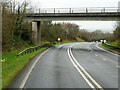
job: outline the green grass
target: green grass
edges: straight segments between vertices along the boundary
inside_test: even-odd
[[[2,87],[4,88],[8,86],[11,81],[20,70],[22,70],[22,67],[23,69],[25,65],[29,62],[30,58],[34,57],[35,55],[41,51],[42,51],[48,47],[46,47],[42,48],[36,51],[31,53],[25,54],[22,56],[17,57],[15,56],[23,50],[27,48],[33,47],[36,45],[29,45],[19,50],[13,49],[11,53],[2,53],[2,59],[5,59],[5,62],[2,63]],[[56,45],[59,44],[69,43],[74,42],[84,42],[82,41],[63,41],[65,42],[58,43],[56,42]],[[42,44],[49,43],[47,42],[42,42]],[[55,45],[55,44],[51,44],[52,46]]]
[[[9,85],[10,82],[19,71],[27,64],[31,57],[32,58],[33,57],[38,53],[43,50],[47,48],[48,47],[43,47],[45,48],[40,48],[40,49],[34,52],[30,53],[27,54],[22,56],[17,57],[14,55],[16,55],[21,51],[24,50],[22,49],[19,51],[15,50],[13,52],[9,53],[3,53],[2,55],[2,59],[5,59],[5,62],[2,63],[2,87],[4,88]],[[25,47],[26,48],[32,47],[30,46],[32,45]],[[34,46],[33,44],[32,46]]]
[[[109,44],[113,45],[120,46],[120,44],[117,43],[120,43],[120,41],[116,40],[118,41],[112,42],[106,42]]]
[[[116,51],[120,53],[120,50],[114,47],[108,46],[104,44],[102,44],[102,46],[110,49]],[[109,44],[110,44],[110,43],[109,42]]]
[[[84,41],[65,41],[61,42],[56,42],[56,44],[61,44],[68,43],[79,42],[86,42]]]

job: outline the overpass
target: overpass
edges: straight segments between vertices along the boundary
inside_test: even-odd
[[[26,20],[32,21],[32,29],[33,35],[32,33],[33,43],[37,45],[40,44],[40,40],[41,36],[40,37],[41,32],[40,27],[41,21],[47,20],[54,21],[52,20],[57,21],[58,19],[58,21],[62,20],[63,21],[70,20],[70,21],[74,20],[79,21],[119,21],[120,19],[120,9],[117,7],[96,7],[92,8],[94,7],[91,7],[87,8],[57,8],[39,9],[34,12],[30,12],[25,15],[26,16]]]

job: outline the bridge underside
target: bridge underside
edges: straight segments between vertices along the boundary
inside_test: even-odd
[[[41,26],[41,21],[49,20],[51,21],[55,20],[53,21],[61,21],[59,20],[64,21],[68,20],[70,21],[74,20],[72,21],[120,21],[120,13],[116,12],[117,13],[40,13],[26,14],[26,19],[27,21],[31,21],[32,23],[32,34],[33,42],[35,45],[39,45],[41,40],[41,29],[40,24]]]

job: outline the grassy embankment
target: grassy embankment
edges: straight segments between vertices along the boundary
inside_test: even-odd
[[[102,44],[102,46],[110,49],[116,51],[120,53],[120,49],[118,49],[114,47],[108,46],[104,44]],[[120,41],[116,41],[114,42],[107,42],[108,44],[115,45],[120,47],[120,45],[117,43],[120,43]]]
[[[48,47],[45,47],[31,53],[29,53],[25,55],[17,57],[14,55],[16,55],[22,51],[23,50],[30,47],[34,47],[36,45],[30,45],[26,47],[25,47],[20,50],[14,50],[10,53],[3,53],[2,56],[3,61],[4,59],[6,60],[2,62],[2,87],[4,88],[8,86],[11,81],[19,71],[23,69],[25,65],[29,62],[29,60],[33,57],[38,53],[46,49]],[[65,42],[57,43],[56,42],[56,46],[58,44],[68,43],[73,42],[84,42],[82,41],[63,41]],[[46,42],[41,43],[44,44],[48,42]]]
[[[41,51],[45,50],[47,47],[40,48],[40,49],[31,53],[29,53],[25,55],[17,57],[14,55],[16,55],[22,51],[23,50],[30,47],[34,47],[36,45],[30,45],[28,46],[27,46],[19,50],[13,50],[12,52],[8,53],[2,53],[2,60],[6,60],[4,61],[2,61],[2,87],[5,88],[10,82],[19,71],[22,70],[23,67],[28,63],[31,58],[35,56],[35,55]],[[45,43],[44,41],[43,45]]]

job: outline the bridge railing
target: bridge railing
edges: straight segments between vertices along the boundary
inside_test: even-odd
[[[36,13],[101,13],[114,12],[120,12],[120,8],[116,7],[90,7],[86,8],[82,7],[84,8],[43,8],[37,9],[33,12]]]

